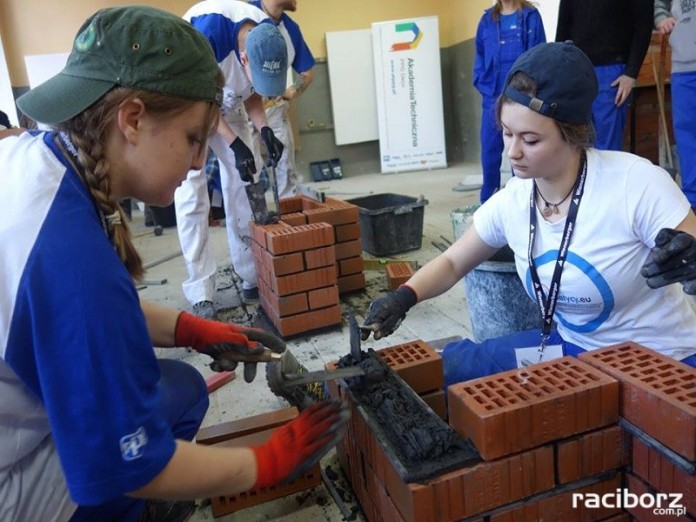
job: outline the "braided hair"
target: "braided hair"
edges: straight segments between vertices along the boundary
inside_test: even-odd
[[[126,101],[137,98],[141,100],[149,112],[162,116],[174,116],[183,112],[195,104],[197,100],[182,99],[156,93],[121,87],[115,87],[94,104],[73,118],[55,125],[55,129],[66,133],[77,149],[78,173],[88,188],[97,207],[105,217],[108,236],[132,278],[136,280],[142,279],[144,272],[142,260],[133,243],[128,222],[118,201],[112,194],[110,164],[105,155],[105,145],[109,126],[116,116],[120,106]],[[212,134],[216,126],[219,112],[217,107],[211,104],[208,112],[206,124],[208,134]],[[220,74],[219,83],[223,80]]]

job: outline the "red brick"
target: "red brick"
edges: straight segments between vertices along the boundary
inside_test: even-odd
[[[307,250],[302,253],[305,261],[305,268],[308,270],[333,265],[335,262],[335,251],[333,246],[330,246],[322,248]]]
[[[279,200],[280,208],[281,215],[299,212],[302,212],[303,208],[303,201],[301,196],[293,196],[295,197],[284,198]]]
[[[654,507],[650,508],[643,507],[640,505],[633,507],[624,507],[631,515],[636,520],[640,522],[664,522],[667,520],[681,520],[674,517],[670,517],[653,513]],[[657,492],[634,474],[626,473],[627,485],[627,490],[634,495],[640,497],[644,495],[649,495],[656,499]],[[663,502],[663,507],[666,502]],[[681,519],[687,520],[682,517]]]
[[[408,281],[415,273],[410,263],[402,262],[397,263],[388,263],[386,266],[386,271],[389,290],[395,290],[400,286]]]
[[[314,209],[323,208],[324,204],[313,199],[305,197],[301,198],[302,203],[302,207],[301,211],[305,211]]]
[[[283,318],[279,318],[277,323],[274,323],[282,336],[289,336],[341,323],[341,318],[340,305],[311,311]]]
[[[341,294],[351,292],[365,288],[366,282],[364,273],[359,273],[346,276],[341,276],[337,278],[337,284],[339,288],[339,293]]]
[[[324,287],[336,284],[336,271],[334,265],[294,274],[274,278],[271,282],[271,287],[275,294],[280,296],[287,295]]]
[[[359,214],[358,208],[354,206],[351,208],[347,207],[343,208],[327,206],[326,205],[320,208],[308,209],[303,212],[306,215],[308,223],[313,223],[324,222],[333,225],[340,225],[354,223],[359,219],[358,212]]]
[[[361,229],[359,223],[349,223],[351,224],[339,225],[335,225],[335,237],[336,243],[341,243],[353,240],[359,240],[361,237]]]
[[[384,361],[418,394],[442,388],[444,384],[443,365],[441,356],[426,343],[421,339],[375,351],[380,357]]]
[[[563,438],[618,422],[618,381],[572,357],[564,357],[559,359],[456,384],[448,388],[449,423],[461,434],[471,439],[484,459],[493,459],[540,445],[558,438]]]
[[[341,260],[338,262],[339,266],[339,270],[338,272],[339,276],[349,275],[362,272],[364,268],[364,262],[362,257],[355,257],[347,259]]]
[[[429,392],[420,396],[424,401],[440,418],[446,421],[447,419],[447,413],[446,398],[444,390],[440,389],[435,391]]]
[[[445,474],[427,483],[442,491],[445,485],[434,485],[440,482],[446,483],[449,491],[451,521],[482,513],[552,489],[554,485],[553,451],[551,445],[494,461],[484,462],[474,466],[457,470]]]
[[[333,227],[325,222],[291,227],[285,225],[271,231],[266,231],[266,246],[269,251],[275,255],[307,250],[334,244]]]
[[[250,221],[250,230],[254,241],[258,243],[261,247],[267,248],[267,235],[276,231],[289,228],[288,226],[281,222],[273,224],[265,225],[260,225]]]
[[[277,296],[266,284],[262,279],[258,279],[258,287],[264,298],[264,307],[271,307],[275,312],[278,317],[283,317],[297,314],[305,312],[309,309],[307,293],[303,292],[284,296]]]
[[[339,303],[338,285],[334,285],[328,287],[312,290],[308,292],[308,296],[309,308],[313,310],[336,305]]]
[[[267,270],[274,276],[281,276],[301,272],[305,269],[303,257],[302,253],[298,252],[282,255],[275,256],[266,250],[254,248],[254,256],[259,259]]]
[[[696,475],[690,475],[673,464],[668,458],[657,451],[649,447],[638,439],[633,437],[632,464],[633,472],[639,477],[660,492],[671,493],[679,493],[683,495],[681,502],[691,514],[696,515]]]
[[[236,377],[235,371],[224,371],[222,372],[217,372],[205,380],[208,394],[209,394],[230,382]]]
[[[560,485],[594,475],[620,468],[630,462],[630,438],[623,429],[616,425],[568,439],[556,442],[558,478]]]
[[[307,224],[307,220],[305,215],[301,212],[296,212],[292,213],[283,214],[281,221],[286,224],[290,226],[298,226]]]
[[[696,368],[691,367],[635,343],[625,343],[580,354],[580,358],[619,380],[621,391],[621,414],[625,419],[689,460],[696,460]]]
[[[348,259],[354,257],[361,256],[362,252],[362,248],[360,240],[347,241],[349,242],[339,243],[335,244],[335,254],[336,260]]]
[[[615,493],[617,488],[621,488],[621,477],[618,473],[614,478],[537,500],[533,498],[521,505],[504,512],[494,514],[490,518],[490,522],[516,522],[539,521],[586,522],[604,520],[608,517],[621,516],[621,509],[602,507],[597,509],[586,508],[581,501],[577,507],[573,507],[573,493],[580,493],[584,494],[591,493],[600,495],[608,493]]]

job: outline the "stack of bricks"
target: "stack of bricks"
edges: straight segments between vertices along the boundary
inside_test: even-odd
[[[619,380],[621,390],[621,415],[633,435],[632,469],[627,478],[629,492],[639,496],[648,493],[654,496],[660,494],[668,496],[674,493],[684,494],[679,502],[692,516],[696,518],[696,369],[634,343],[625,343],[582,354],[579,358]],[[634,517],[641,521],[665,520],[650,509],[638,505],[627,509]],[[661,508],[669,508],[669,501],[663,500]]]
[[[230,447],[245,447],[261,444],[267,441],[273,430],[289,422],[298,416],[298,410],[293,407],[277,411],[245,418],[213,426],[199,430],[196,440],[200,444]],[[300,492],[321,484],[320,468],[318,462],[299,478],[290,483],[271,487],[263,488],[235,494],[219,496],[211,498],[211,505],[213,516],[218,517],[225,515],[275,499]]]
[[[329,223],[334,229],[335,242],[334,246],[338,289],[341,294],[365,288],[364,265],[362,255],[361,233],[359,219],[359,208],[351,203],[331,198],[326,198],[325,203],[301,196],[298,196],[281,200],[281,221],[292,226],[317,223]]]
[[[365,282],[360,234],[359,209],[354,205],[330,198],[324,203],[297,196],[281,200],[281,219],[277,224],[263,225],[251,223],[252,245],[261,305],[282,336],[286,337],[340,323],[339,294],[364,288]]]
[[[368,520],[451,521],[464,519],[497,522],[536,520],[628,520],[627,514],[617,507],[587,507],[582,503],[573,508],[572,495],[579,493],[614,493],[622,484],[621,470],[630,460],[630,439],[618,425],[619,388],[616,380],[576,359],[564,358],[519,370],[449,386],[449,424],[464,436],[470,437],[483,457],[478,463],[441,474],[420,483],[406,483],[353,403],[349,432],[338,447],[339,460],[351,482]],[[347,399],[341,384],[335,383],[330,386],[331,394]],[[409,366],[410,373],[423,379],[426,372],[415,363]],[[387,357],[382,358],[409,383],[404,372]],[[431,383],[418,386],[440,386],[444,379],[440,376]]]

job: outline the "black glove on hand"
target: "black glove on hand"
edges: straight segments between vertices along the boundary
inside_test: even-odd
[[[268,154],[268,157],[273,167],[276,167],[282,155],[284,148],[283,144],[275,135],[272,129],[267,126],[261,127],[260,133]]]
[[[375,340],[388,336],[397,329],[406,315],[407,311],[417,303],[417,296],[414,290],[406,285],[402,285],[395,291],[389,293],[377,299],[371,303],[368,316],[364,324],[366,326],[374,325],[373,335]],[[370,332],[362,329],[361,334],[362,340],[366,340],[369,336]]]
[[[253,182],[253,176],[256,172],[256,167],[252,151],[248,148],[240,138],[236,137],[230,146],[235,156],[235,165],[243,182]]]
[[[696,238],[685,232],[665,228],[661,230],[656,237],[654,247],[648,259],[641,270],[641,275],[647,279],[647,283],[650,288],[657,288],[677,282],[682,283],[684,292],[691,295],[696,295]]]

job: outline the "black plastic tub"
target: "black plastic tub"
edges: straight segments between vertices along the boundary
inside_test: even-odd
[[[359,207],[362,246],[363,250],[375,256],[387,256],[421,248],[424,216],[424,206],[429,202],[422,197],[418,198],[389,193],[385,193],[346,200]]]

